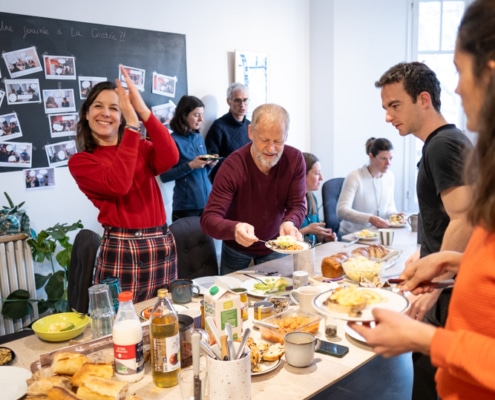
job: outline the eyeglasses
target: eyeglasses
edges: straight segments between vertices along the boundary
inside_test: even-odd
[[[240,105],[244,103],[245,104],[249,104],[250,99],[248,98],[240,99],[242,98],[236,98],[231,100],[237,105]]]

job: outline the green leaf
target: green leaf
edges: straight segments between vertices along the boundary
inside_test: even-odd
[[[47,275],[46,276],[35,273],[35,279],[36,289],[38,290],[44,287],[48,280],[52,275],[51,273]]]
[[[33,313],[32,306],[28,301],[30,296],[28,291],[22,289],[18,289],[11,293],[4,302],[2,308],[2,313],[4,317],[12,319],[19,319],[25,317]]]
[[[72,247],[71,245],[71,249],[67,248],[61,251],[56,255],[56,259],[60,266],[61,266],[65,269],[68,269],[70,262]]]
[[[55,308],[54,303],[54,302],[49,300],[41,299],[38,303],[38,308],[39,314],[42,314],[48,311],[48,310],[53,309]]]
[[[65,271],[57,271],[50,277],[45,287],[45,291],[47,294],[49,300],[56,301],[64,296],[64,291]]]

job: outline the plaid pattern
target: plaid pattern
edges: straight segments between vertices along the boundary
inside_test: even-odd
[[[102,240],[95,273],[95,284],[107,277],[116,276],[120,278],[122,291],[132,291],[134,303],[146,300],[156,296],[156,292],[160,288],[166,287],[178,277],[176,248],[174,237],[165,225],[160,227],[143,229],[125,229],[110,227],[106,227]]]

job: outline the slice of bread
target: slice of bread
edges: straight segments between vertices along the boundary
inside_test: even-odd
[[[81,368],[84,363],[89,362],[89,360],[86,355],[80,353],[72,352],[59,352],[54,355],[52,363],[52,370],[54,374],[69,375],[73,376],[75,372]]]
[[[56,386],[48,390],[47,395],[49,400],[79,400],[81,399],[68,389]]]
[[[71,384],[77,387],[81,385],[89,376],[97,376],[103,378],[110,379],[113,375],[114,372],[112,363],[94,363],[90,362],[84,364],[72,377]]]
[[[129,386],[126,382],[114,381],[108,379],[92,376],[88,376],[77,391],[77,395],[80,399],[87,400],[123,400],[126,398]]]
[[[54,376],[40,378],[34,381],[29,385],[27,389],[26,394],[30,396],[46,396],[49,390],[50,389],[56,386],[60,387],[64,387],[70,390],[72,389],[71,383],[69,378],[65,376],[56,375]]]
[[[284,347],[282,344],[276,343],[277,344],[270,345],[267,351],[264,352],[262,357],[264,361],[266,361],[271,362],[276,361],[281,358],[285,351]]]

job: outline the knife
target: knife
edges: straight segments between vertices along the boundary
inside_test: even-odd
[[[454,286],[455,280],[453,279],[446,279],[448,280],[436,281],[425,281],[421,282],[416,286],[419,287],[432,287],[435,289],[441,289],[450,288]],[[394,278],[390,278],[386,281],[391,284],[399,284],[404,282],[404,279]]]

